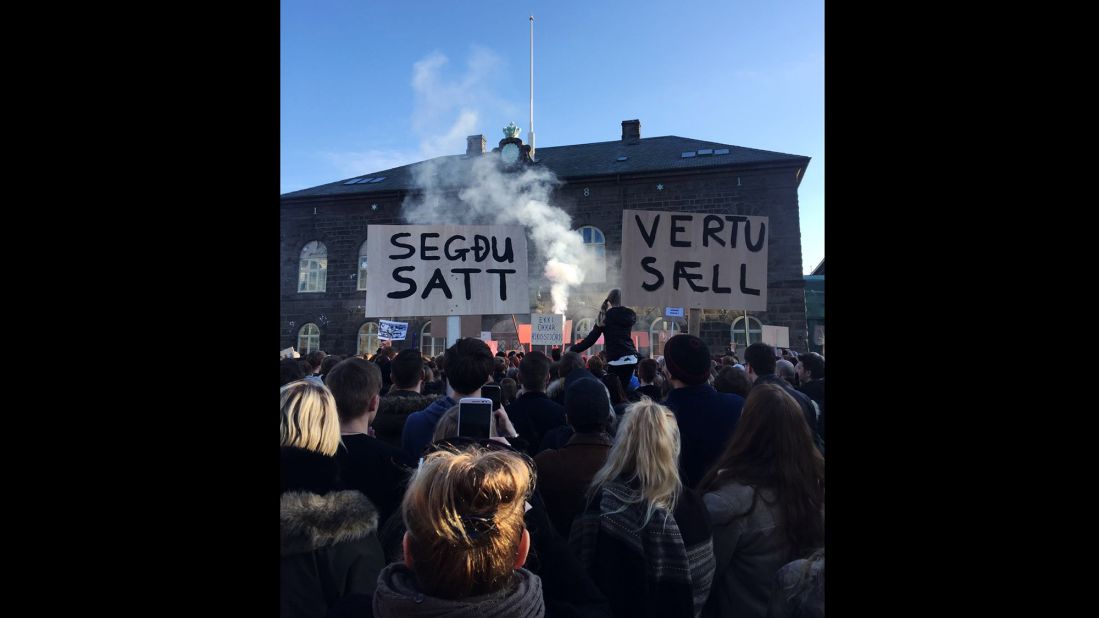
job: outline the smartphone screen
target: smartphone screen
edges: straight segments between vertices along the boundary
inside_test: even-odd
[[[458,431],[459,436],[483,439],[491,437],[493,402],[487,398],[464,398],[459,402]]]
[[[501,399],[501,388],[499,385],[491,384],[487,384],[481,387],[481,396],[492,400],[493,410],[497,409],[500,405]]]

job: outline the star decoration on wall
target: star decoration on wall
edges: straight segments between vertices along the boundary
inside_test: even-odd
[[[661,191],[664,189],[664,185],[663,184],[659,184],[656,186],[657,190]]]

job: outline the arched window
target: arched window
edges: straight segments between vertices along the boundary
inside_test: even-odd
[[[359,250],[358,262],[357,289],[359,291],[365,291],[367,288],[367,241],[364,240]]]
[[[744,316],[737,318],[732,324],[731,329],[732,341],[736,343],[738,347],[738,356],[743,357],[742,349],[748,345],[762,341],[762,334],[761,323],[758,319],[748,316],[748,338],[746,343]]]
[[[606,282],[606,247],[605,236],[601,230],[592,226],[583,226],[577,231],[581,236],[583,243],[591,249],[595,257],[595,261],[592,272],[585,272],[585,282]]]
[[[669,339],[679,333],[679,323],[662,319],[657,319],[652,322],[649,332],[651,349],[650,354],[652,357],[663,355],[664,346]]]
[[[420,350],[422,354],[434,357],[445,352],[445,348],[446,340],[445,336],[441,337],[436,337],[432,336],[431,325],[433,321],[428,321],[421,330],[420,343]]]
[[[305,245],[301,252],[299,266],[299,293],[312,292],[325,292],[326,288],[327,256],[327,250],[324,244],[318,241],[313,241]]]
[[[360,328],[358,332],[357,354],[372,354],[376,353],[379,347],[378,330],[378,322],[366,322]]]
[[[319,329],[314,323],[306,323],[299,329],[298,340],[298,352],[303,355],[307,354],[312,351],[320,349],[319,338]]]
[[[594,326],[595,322],[595,318],[585,318],[580,320],[576,324],[575,331],[574,344],[582,341],[589,333]],[[597,354],[604,349],[604,344],[594,344],[583,353],[581,353],[590,356]]]

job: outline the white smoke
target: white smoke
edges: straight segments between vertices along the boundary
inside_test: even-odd
[[[402,206],[405,220],[413,224],[428,224],[444,222],[459,224],[515,224],[524,226],[533,246],[537,262],[530,265],[530,274],[537,273],[537,264],[544,263],[542,274],[550,287],[554,313],[563,314],[568,307],[570,291],[584,281],[586,271],[591,271],[595,264],[595,255],[584,244],[579,234],[571,228],[571,216],[561,208],[551,205],[553,190],[561,183],[551,171],[536,165],[517,171],[506,171],[500,164],[497,156],[492,152],[468,159],[456,156],[442,157],[424,162],[413,167],[413,180],[423,193],[408,196]]]

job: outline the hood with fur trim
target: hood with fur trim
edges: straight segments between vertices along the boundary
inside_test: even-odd
[[[374,532],[378,524],[378,511],[364,494],[356,490],[345,490],[319,494],[295,491],[280,494],[280,530],[281,534],[280,555],[284,556],[303,553],[349,541],[358,540]]]

